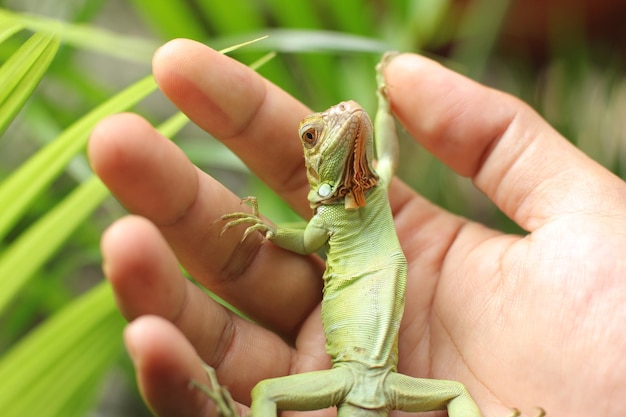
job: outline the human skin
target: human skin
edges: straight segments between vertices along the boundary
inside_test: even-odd
[[[550,416],[623,416],[626,412],[626,268],[626,184],[571,145],[524,103],[515,98],[477,84],[419,55],[401,54],[390,62],[385,72],[392,109],[403,127],[428,150],[459,174],[467,177],[528,234],[509,236],[436,207],[396,178],[389,193],[396,226],[409,266],[406,308],[400,331],[399,372],[418,377],[458,380],[465,384],[486,417],[507,417],[514,406],[531,417],[541,405]],[[101,239],[105,272],[112,285],[120,311],[130,322],[124,335],[144,400],[158,416],[209,416],[214,412],[210,400],[188,386],[190,378],[207,384],[200,358],[217,370],[218,379],[227,386],[245,413],[251,388],[261,379],[328,368],[319,310],[322,262],[314,257],[302,257],[262,242],[260,234],[239,246],[240,233],[218,235],[221,225],[213,223],[220,215],[241,209],[240,198],[193,165],[179,148],[137,115],[119,114],[99,123],[88,144],[92,167],[115,196],[133,214],[116,221]],[[162,91],[198,125],[225,143],[261,178],[305,218],[311,215],[306,196],[308,189],[297,125],[310,110],[248,68],[198,43],[178,39],[165,45],[154,55],[153,72]],[[183,277],[178,262],[199,282],[227,300],[260,323],[255,325],[225,310]],[[330,416],[334,410],[321,410],[315,415]]]

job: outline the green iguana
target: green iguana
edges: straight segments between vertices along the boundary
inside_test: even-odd
[[[300,123],[299,134],[303,146],[310,191],[308,196],[314,215],[304,229],[281,228],[266,223],[259,218],[255,199],[251,198],[254,213],[230,213],[220,218],[228,221],[221,233],[236,225],[249,224],[242,239],[257,231],[278,246],[300,254],[311,254],[326,247],[326,265],[321,315],[326,339],[326,349],[332,360],[332,369],[292,375],[260,381],[252,391],[251,416],[256,417],[275,417],[278,410],[315,410],[337,405],[339,417],[386,417],[391,409],[418,412],[447,409],[450,417],[480,417],[481,413],[463,385],[455,381],[420,379],[397,373],[399,328],[404,309],[407,263],[397,237],[387,194],[397,164],[398,148],[395,123],[385,91],[383,68],[389,58],[385,57],[377,67],[378,97],[379,103],[374,130],[367,114],[359,104],[353,101],[342,102],[325,111],[308,116]],[[377,157],[374,164],[374,145]]]

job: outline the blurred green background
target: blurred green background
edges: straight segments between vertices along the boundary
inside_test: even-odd
[[[625,178],[626,86],[624,79],[624,55],[626,44],[625,3],[619,0],[488,0],[304,1],[282,0],[106,0],[4,0],[0,2],[0,285],[0,415],[5,416],[150,416],[138,395],[132,369],[120,341],[124,322],[116,310],[100,269],[99,238],[105,227],[125,212],[91,173],[83,150],[92,127],[103,116],[125,110],[138,111],[174,139],[197,165],[241,195],[257,195],[263,200],[263,212],[275,221],[291,220],[295,216],[216,140],[185,121],[157,90],[150,77],[150,58],[155,48],[169,39],[187,36],[219,49],[267,34],[269,38],[229,54],[250,65],[274,50],[278,55],[259,68],[260,73],[318,111],[344,99],[356,99],[371,111],[375,105],[373,67],[385,50],[417,51],[479,81],[523,98],[584,152],[619,175]],[[400,176],[425,196],[452,211],[511,233],[519,230],[466,180],[453,174],[411,140],[404,139]]]

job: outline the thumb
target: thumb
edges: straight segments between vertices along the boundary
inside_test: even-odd
[[[585,155],[560,135],[527,105],[514,97],[486,87],[453,72],[430,60],[414,54],[401,54],[390,62],[385,73],[390,100],[395,114],[407,131],[426,148],[459,174],[471,177],[477,187],[481,190],[505,213],[525,229],[531,231],[558,217],[576,213],[597,213],[612,214],[623,213],[626,202],[626,188],[623,181]]]

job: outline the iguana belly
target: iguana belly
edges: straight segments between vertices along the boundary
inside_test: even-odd
[[[324,276],[324,295],[322,303],[322,318],[327,343],[326,348],[334,363],[356,361],[371,367],[395,366],[397,362],[397,335],[404,307],[404,297],[407,271],[405,258],[396,235],[391,214],[384,190],[375,187],[367,197],[368,206],[354,210],[345,210],[342,205],[323,207],[318,214],[331,234],[328,246],[326,268]]]
[[[378,269],[374,264],[367,270],[362,269],[353,274],[341,274],[327,268],[325,276],[324,298],[322,304],[322,317],[327,343],[326,348],[334,363],[339,362],[356,361],[372,367],[380,367],[390,365],[394,368],[397,361],[397,336],[404,305],[404,296],[406,269],[403,255],[399,253],[396,259],[381,260],[380,264],[386,266]]]

